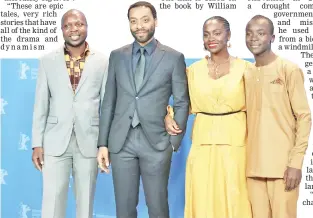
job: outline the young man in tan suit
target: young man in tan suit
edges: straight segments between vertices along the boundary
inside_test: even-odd
[[[302,70],[295,64],[274,54],[271,49],[271,44],[275,39],[273,22],[265,16],[257,15],[250,20],[246,28],[246,43],[247,47],[254,56],[256,62],[245,75],[246,89],[246,97],[248,132],[247,163],[248,190],[254,218],[297,218],[297,203],[299,192],[299,186],[302,175],[301,170],[305,153],[308,145],[308,141],[311,125],[311,117],[310,110],[304,87],[304,78]]]

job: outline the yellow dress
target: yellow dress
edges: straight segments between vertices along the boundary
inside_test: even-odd
[[[185,195],[185,218],[252,218],[251,210],[248,198],[245,172],[246,166],[246,124],[245,99],[243,75],[249,62],[236,58],[230,62],[230,73],[214,81],[208,74],[207,60],[204,58],[192,64],[187,70],[188,81],[191,104],[191,113],[196,114],[192,134],[192,145],[187,159]],[[212,116],[200,112],[213,113],[226,113],[236,111],[243,111],[234,114],[222,116]]]

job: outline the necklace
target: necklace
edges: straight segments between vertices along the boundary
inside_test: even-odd
[[[210,58],[212,57],[207,56],[208,64],[207,64],[209,69],[210,69],[209,62],[211,62],[213,66],[213,71],[216,78],[216,79],[220,78],[221,74],[220,75],[219,68],[220,66],[225,64],[229,62],[231,57],[230,55],[229,55],[228,59],[224,62],[218,64],[214,61]]]

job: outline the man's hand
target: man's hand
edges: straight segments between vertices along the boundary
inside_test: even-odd
[[[301,169],[292,168],[288,166],[284,174],[285,188],[286,191],[290,191],[294,189],[300,184],[302,177],[302,173]]]
[[[41,147],[35,147],[33,150],[32,156],[32,160],[37,170],[42,171],[42,168],[44,163],[43,152],[43,148]]]
[[[167,114],[164,120],[165,124],[166,131],[171,135],[176,135],[181,133],[183,131],[181,130],[180,130],[177,124],[173,118],[168,114]]]
[[[99,169],[100,167],[101,172],[104,172],[108,174],[109,173],[109,169],[108,168],[110,164],[108,148],[106,147],[99,147],[97,158]]]

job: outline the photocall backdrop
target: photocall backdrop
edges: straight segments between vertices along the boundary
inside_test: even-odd
[[[127,8],[135,1],[127,0],[112,1],[92,0],[88,1],[78,0],[69,1],[63,0],[55,1],[43,0],[26,2],[33,5],[41,3],[47,6],[58,3],[64,6],[60,9],[48,9],[56,12],[55,17],[46,18],[46,20],[55,20],[57,42],[47,42],[41,41],[45,48],[44,50],[16,50],[12,48],[5,51],[3,46],[0,51],[1,93],[1,157],[0,176],[1,182],[1,218],[41,218],[41,206],[42,182],[41,173],[34,168],[31,159],[32,150],[31,146],[32,140],[31,136],[32,118],[39,57],[61,45],[63,42],[60,24],[62,14],[69,9],[74,8],[81,10],[85,13],[88,21],[88,36],[87,40],[91,46],[109,55],[110,51],[133,41],[129,29],[127,17]],[[156,6],[158,14],[158,25],[155,36],[160,42],[184,53],[187,66],[207,54],[203,49],[202,36],[202,26],[204,21],[211,16],[218,15],[222,16],[229,20],[232,32],[230,53],[233,55],[253,62],[252,56],[246,48],[244,40],[246,24],[251,17],[257,14],[262,14],[272,19],[276,28],[276,21],[271,10],[260,10],[261,4],[247,11],[247,1],[232,1],[238,8],[230,10],[224,9],[212,10],[205,7],[201,10],[194,7],[195,2],[206,4],[207,1],[190,1],[193,9],[185,10],[175,9],[175,4],[180,1],[166,1],[156,0],[151,2]],[[173,157],[169,182],[169,199],[171,218],[183,218],[184,202],[185,166],[191,143],[190,136],[194,117],[191,115],[188,121],[187,130],[180,149]],[[94,218],[115,218],[115,203],[112,179],[111,175],[99,174],[98,179],[94,207]],[[313,185],[310,179],[306,177],[313,174],[308,170],[312,162],[312,144],[310,139],[309,148],[304,162],[303,177],[298,205],[298,218],[307,218],[312,217],[313,205],[312,188],[308,185]],[[297,63],[305,70],[304,63],[299,51],[280,51],[276,48],[283,43],[279,41],[273,44],[273,49],[280,55]],[[73,182],[71,177],[68,191],[67,214],[66,218],[75,218],[75,202],[72,188]],[[140,200],[138,208],[139,218],[148,218],[142,185],[140,187]],[[0,4],[0,10],[7,10],[16,11],[21,14],[22,20],[35,18],[25,18],[24,10],[15,8],[3,1]],[[160,9],[163,3],[172,4],[172,9]],[[306,74],[306,85],[309,98],[310,96],[310,85]],[[0,46],[10,44],[2,40]],[[33,10],[42,14],[45,10]],[[43,38],[49,34],[38,34]],[[12,41],[17,44],[23,44],[18,41]],[[290,24],[290,28],[298,24]],[[39,13],[38,18],[44,19]],[[21,32],[20,36],[28,35]],[[172,98],[168,101],[172,105]],[[310,98],[310,106],[312,107],[312,102]],[[287,0],[283,2],[293,2]],[[239,11],[246,10],[245,13]]]

